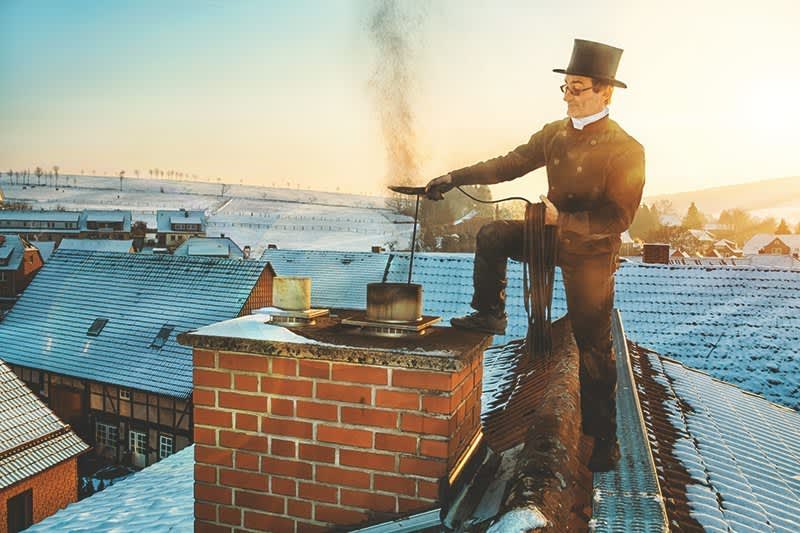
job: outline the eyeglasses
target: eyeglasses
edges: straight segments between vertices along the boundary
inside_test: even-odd
[[[585,87],[587,88],[578,89],[571,87],[567,84],[564,84],[560,86],[561,93],[565,94],[568,92],[574,96],[578,96],[585,91],[593,88],[593,86]]]

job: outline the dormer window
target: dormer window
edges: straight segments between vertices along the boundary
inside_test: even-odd
[[[93,322],[87,332],[87,335],[95,337],[99,336],[104,327],[108,323],[108,319],[104,318],[96,318]]]

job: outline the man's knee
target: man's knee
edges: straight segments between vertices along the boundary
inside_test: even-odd
[[[514,245],[516,240],[518,240],[518,228],[516,228],[512,221],[500,220],[487,223],[480,228],[476,237],[476,250],[493,251],[504,250]]]

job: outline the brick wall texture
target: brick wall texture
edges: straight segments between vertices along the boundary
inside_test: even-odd
[[[33,524],[40,521],[77,500],[77,458],[73,458],[12,486],[0,491],[0,533],[5,533],[7,526],[7,501],[18,494],[29,489],[33,489],[32,495],[33,505]]]
[[[477,355],[459,372],[429,371],[194,349],[195,456],[195,530],[200,531],[242,531],[311,532],[370,523],[438,507],[439,481],[446,476],[480,427],[481,355]]]

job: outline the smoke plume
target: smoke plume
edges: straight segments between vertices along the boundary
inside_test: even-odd
[[[369,21],[369,36],[376,50],[376,60],[375,69],[369,84],[380,121],[388,163],[386,181],[391,184],[407,185],[419,181],[419,157],[412,105],[412,94],[416,80],[414,60],[421,46],[422,33],[421,29],[426,15],[426,4],[422,2],[405,2],[398,0],[376,0]]]

